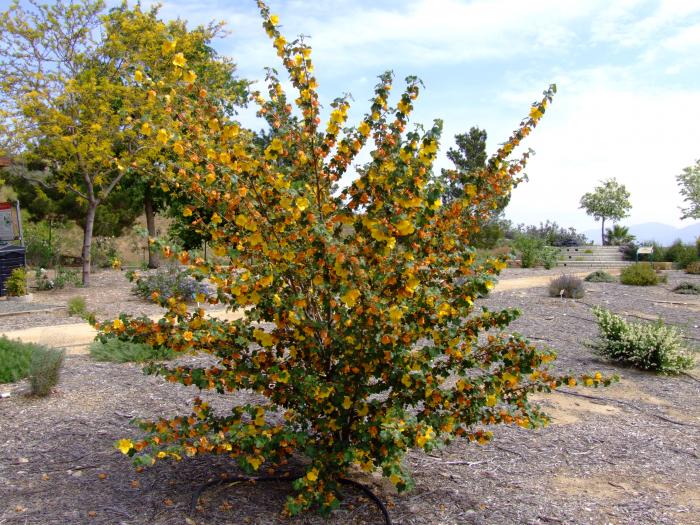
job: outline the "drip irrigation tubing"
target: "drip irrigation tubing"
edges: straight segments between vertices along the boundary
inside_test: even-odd
[[[239,482],[247,482],[251,483],[271,481],[280,481],[293,482],[303,476],[277,475],[274,476],[262,476],[258,477],[250,476],[229,476],[212,480],[201,485],[195,491],[192,496],[189,515],[194,515],[198,501],[205,490],[213,486]],[[363,484],[353,480],[345,478],[338,478],[338,482],[341,484],[354,487],[358,489],[374,502],[381,512],[383,516],[385,525],[393,525],[387,508],[381,500],[370,488]]]

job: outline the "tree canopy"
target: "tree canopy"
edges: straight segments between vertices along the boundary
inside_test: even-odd
[[[627,216],[631,206],[629,199],[630,195],[625,186],[621,184],[614,178],[610,178],[602,181],[600,186],[595,187],[593,192],[590,192],[583,195],[580,201],[580,208],[585,209],[587,214],[593,216],[596,221],[601,220],[601,241],[604,246],[606,244],[605,233],[605,221],[608,220],[618,221]]]
[[[700,158],[695,164],[684,168],[682,173],[677,176],[677,181],[680,188],[680,192],[687,206],[681,209],[682,215],[681,219],[691,218],[696,219],[700,219]]]
[[[0,18],[2,41],[0,45],[0,89],[3,95],[0,134],[8,138],[3,147],[31,162],[38,159],[46,163],[49,175],[44,182],[64,193],[72,193],[84,207],[83,282],[89,285],[90,247],[97,208],[128,175],[138,174],[143,177],[167,164],[161,142],[141,140],[150,130],[142,125],[145,115],[153,123],[159,119],[153,114],[162,108],[155,98],[168,96],[165,84],[192,83],[199,75],[214,79],[231,94],[226,102],[234,101],[246,84],[235,83],[232,74],[234,65],[228,60],[219,60],[208,44],[222,29],[218,23],[188,31],[181,20],[166,24],[157,19],[157,7],[143,13],[139,5],[130,10],[125,3],[105,14],[102,0],[86,0],[80,4],[59,0],[51,5],[13,3]],[[163,51],[170,68],[174,62],[186,67],[176,67],[177,76],[162,76]],[[154,83],[151,72],[161,81],[160,93],[143,87]]]

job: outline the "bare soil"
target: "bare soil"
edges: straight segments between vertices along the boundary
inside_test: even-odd
[[[595,338],[597,331],[590,308],[598,303],[639,322],[659,318],[683,327],[689,344],[700,345],[700,298],[673,294],[670,290],[680,281],[700,282],[700,277],[669,271],[669,284],[655,287],[635,287],[603,283],[586,283],[586,296],[577,302],[548,297],[540,279],[533,288],[503,287],[481,302],[491,308],[519,307],[524,313],[510,328],[559,351],[556,369],[620,374],[621,382],[607,389],[575,389],[540,398],[554,422],[538,432],[503,426],[493,428],[496,437],[490,445],[480,446],[458,441],[434,453],[410,452],[406,460],[417,484],[412,492],[398,495],[377,476],[356,476],[387,502],[394,524],[700,524],[700,368],[678,377],[661,376],[601,362],[584,343]],[[241,474],[226,458],[206,457],[156,465],[137,474],[130,461],[112,448],[116,440],[139,432],[128,422],[135,416],[148,418],[186,413],[197,391],[142,374],[139,365],[96,363],[86,356],[69,356],[56,392],[44,400],[17,395],[0,401],[0,524],[222,524],[226,523],[371,524],[384,522],[374,505],[354,489],[346,489],[343,505],[328,521],[312,513],[290,520],[278,513],[290,488],[287,482],[222,484],[205,491],[193,515],[188,514],[191,498],[201,485],[224,474]],[[120,311],[153,308],[129,296],[128,283],[120,288],[112,271],[84,292],[89,306],[106,318]],[[220,411],[252,395],[243,391],[233,396],[207,396]],[[528,270],[507,270],[503,278],[534,277]],[[51,324],[39,313],[28,316],[40,325]],[[554,270],[533,275],[556,276],[562,272]],[[27,318],[18,329],[32,325]]]

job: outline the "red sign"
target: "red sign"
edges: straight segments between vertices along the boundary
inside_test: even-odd
[[[6,209],[10,209],[13,207],[11,203],[7,202],[0,202],[0,210]]]

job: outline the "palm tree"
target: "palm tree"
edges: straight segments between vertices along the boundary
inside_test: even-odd
[[[633,242],[636,236],[630,234],[628,227],[621,226],[616,224],[612,229],[606,229],[605,244],[609,245],[618,246],[629,244]]]

